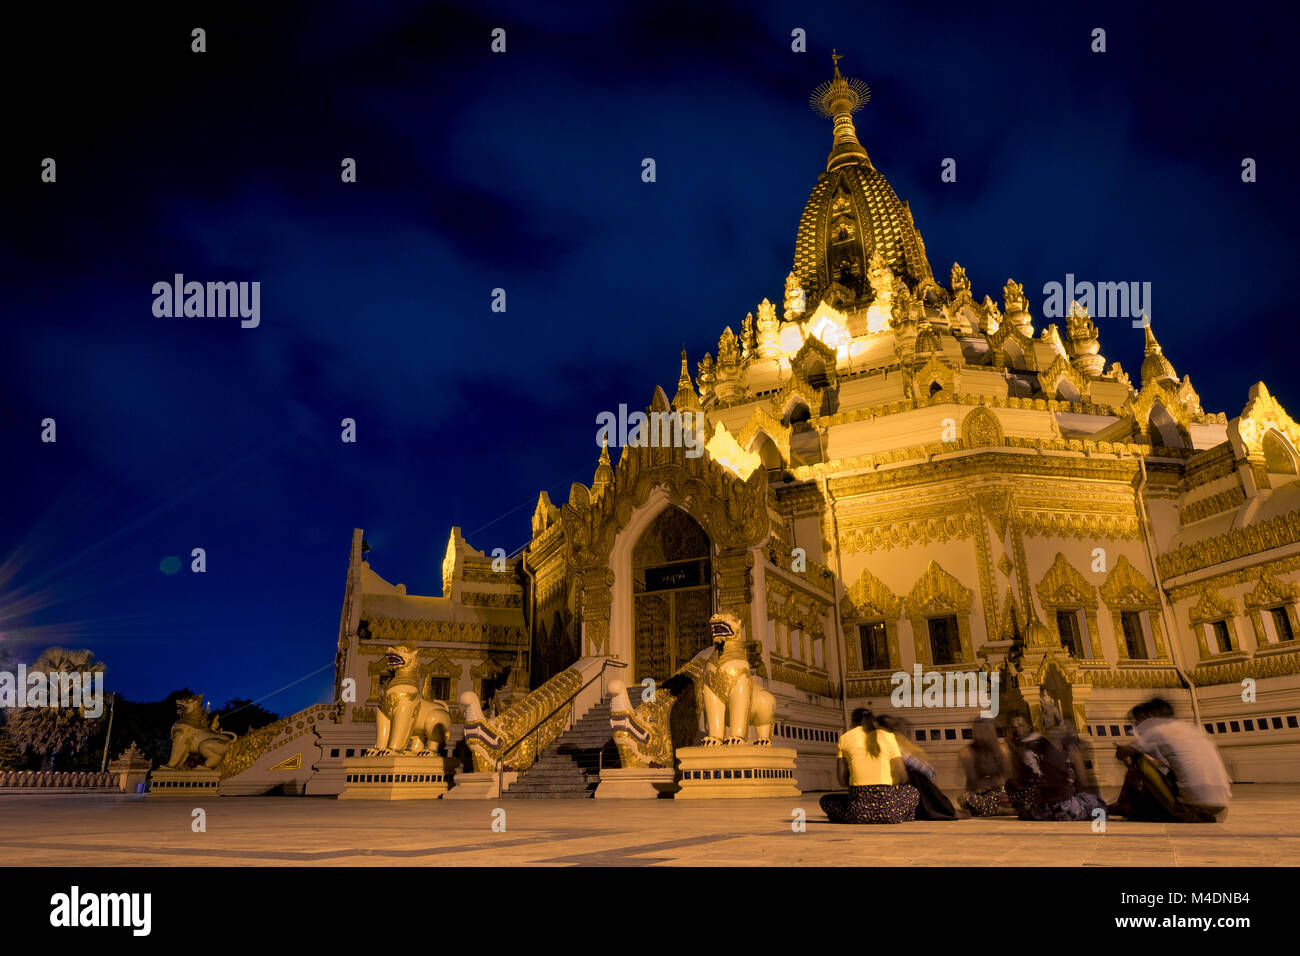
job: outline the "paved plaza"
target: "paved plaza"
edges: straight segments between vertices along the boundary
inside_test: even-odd
[[[0,795],[0,863],[7,865],[454,865],[458,866],[597,865],[826,865],[1275,866],[1300,864],[1300,785],[1241,785],[1224,824],[1182,825],[1111,821],[1105,834],[1094,833],[1090,823],[1034,823],[1007,817],[895,826],[841,826],[828,823],[818,808],[818,794],[805,794],[802,800],[702,801],[544,800],[383,802],[290,797],[187,799],[81,795],[46,796]],[[791,828],[796,806],[807,811],[806,833]],[[206,833],[191,830],[196,806],[206,811]],[[505,809],[505,832],[492,830],[495,808]]]

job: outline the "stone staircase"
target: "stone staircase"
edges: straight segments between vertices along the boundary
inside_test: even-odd
[[[597,785],[601,766],[618,768],[619,760],[610,729],[610,698],[606,698],[589,709],[577,722],[574,727],[563,734],[541,753],[537,761],[516,780],[503,794],[503,798],[534,799],[592,798]]]

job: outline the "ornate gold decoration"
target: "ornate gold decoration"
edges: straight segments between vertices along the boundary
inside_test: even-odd
[[[1070,313],[1067,319],[1067,331],[1069,339],[1069,352],[1073,366],[1083,375],[1091,377],[1100,376],[1105,366],[1105,358],[1099,354],[1100,348],[1098,329],[1086,310],[1077,301],[1072,303]]]
[[[1177,375],[1172,364],[1163,354],[1161,347],[1155,337],[1149,321],[1144,330],[1145,342],[1144,359],[1141,369],[1141,379],[1144,389],[1149,383],[1163,379],[1177,383]]]
[[[1188,613],[1189,625],[1197,640],[1201,658],[1205,659],[1227,653],[1239,652],[1242,648],[1236,629],[1235,619],[1237,612],[1236,602],[1219,594],[1217,590],[1207,584],[1202,584],[1199,590],[1199,599]],[[1209,646],[1205,625],[1216,620],[1226,620],[1232,652],[1223,652]]]
[[[912,626],[917,662],[927,666],[933,664],[928,631],[924,623],[927,617],[942,615],[956,616],[961,646],[961,662],[973,662],[969,619],[972,603],[972,592],[966,588],[952,575],[931,560],[923,574],[903,601],[904,610]]]
[[[618,532],[630,522],[633,510],[646,502],[655,487],[665,487],[704,529],[720,552],[752,549],[767,536],[769,523],[767,474],[758,468],[744,481],[706,456],[690,458],[681,447],[628,446],[622,450],[610,490],[593,502],[582,486],[575,484],[568,503],[560,510],[565,529],[565,563],[578,582],[579,612],[582,618],[588,654],[607,652],[613,575],[609,568],[609,558]],[[735,566],[719,558],[721,585],[735,597],[737,584],[728,578]],[[749,584],[743,580],[738,583],[742,596]],[[741,609],[726,607],[743,618]]]
[[[575,666],[561,672],[516,702],[495,718],[488,719],[484,714],[477,695],[469,691],[461,695],[461,702],[465,707],[465,740],[472,753],[475,772],[496,771],[498,762],[504,761],[504,770],[522,772],[532,765],[543,750],[563,732],[571,715],[573,698],[581,689],[583,682],[582,672]]]
[[[1220,684],[1239,684],[1248,677],[1256,680],[1300,674],[1300,648],[1289,652],[1256,657],[1250,659],[1218,662],[1207,661],[1200,664],[1192,671],[1192,680],[1200,686]]]
[[[1123,611],[1146,611],[1155,645],[1157,659],[1169,659],[1162,631],[1160,615],[1160,601],[1153,585],[1131,564],[1126,556],[1120,554],[1100,590],[1102,598],[1111,610],[1113,631],[1116,636],[1117,653],[1121,662],[1129,659],[1121,619]]]
[[[675,747],[693,745],[698,726],[699,686],[704,677],[705,665],[712,653],[711,647],[700,653],[655,689],[653,696],[643,700],[634,709],[623,682],[611,681],[609,686],[612,695],[610,720],[613,739],[619,752],[621,767],[626,768],[673,767]]]
[[[1245,494],[1243,488],[1235,487],[1230,489],[1208,496],[1184,507],[1179,514],[1180,524],[1186,525],[1229,510],[1245,503]]]
[[[1082,609],[1085,616],[1090,646],[1094,657],[1100,657],[1100,633],[1098,625],[1098,589],[1068,562],[1062,553],[1058,552],[1051,566],[1037,586],[1037,592],[1047,617],[1046,625],[1054,646],[1061,645],[1062,641],[1056,616],[1057,610]]]
[[[1191,572],[1300,541],[1300,511],[1293,511],[1186,545],[1181,546],[1156,557],[1162,579],[1175,578]]]
[[[886,585],[864,568],[858,578],[848,589],[840,604],[840,611],[846,643],[846,669],[850,672],[861,672],[863,668],[860,660],[856,629],[856,624],[880,621],[884,623],[889,651],[889,668],[897,671],[901,666],[898,633],[898,624],[902,608],[899,600]]]
[[[369,617],[370,640],[379,643],[370,645],[375,653],[382,653],[385,646],[396,643],[408,646],[421,642],[490,644],[516,646],[528,644],[528,634],[524,627],[469,622],[416,620],[376,617]]]
[[[1004,434],[1001,424],[992,412],[981,406],[973,409],[962,419],[961,436],[964,448],[973,448],[999,446],[1003,444]]]

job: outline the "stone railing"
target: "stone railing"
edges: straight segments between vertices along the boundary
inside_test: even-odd
[[[469,691],[460,698],[466,709],[464,739],[473,756],[474,772],[500,771],[521,772],[529,768],[541,753],[593,704],[604,698],[604,669],[614,663],[608,657],[585,657],[512,704],[506,711],[494,718],[484,717],[478,697]]]
[[[87,791],[120,790],[118,773],[82,771],[0,771],[0,792],[50,790],[69,791],[74,790]]]
[[[706,665],[715,651],[711,644],[702,650],[668,679],[655,687],[653,695],[647,695],[640,685],[632,685],[639,701],[634,705],[626,687],[620,680],[612,689],[610,724],[622,768],[673,768],[676,747],[694,745],[700,726],[700,684],[704,679]]]

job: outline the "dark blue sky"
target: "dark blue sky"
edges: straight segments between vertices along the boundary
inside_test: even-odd
[[[365,527],[376,571],[418,593],[437,593],[448,527],[459,523],[477,548],[520,547],[538,489],[563,499],[572,480],[592,477],[596,412],[647,403],[655,383],[673,389],[683,342],[693,363],[765,296],[779,303],[800,211],[831,147],[830,123],[809,111],[807,93],[829,76],[831,46],[875,94],[857,120],[860,140],[914,214],[938,277],[960,260],[981,298],[1016,277],[1041,313],[1043,283],[1065,279],[1152,282],[1154,328],[1180,375],[1189,372],[1208,410],[1237,414],[1258,378],[1299,413],[1290,317],[1296,216],[1293,34],[1266,6],[1109,4],[875,5],[488,3],[460,4],[210,4],[154,15],[57,11],[10,23],[5,172],[0,222],[6,373],[0,430],[5,457],[0,533],[0,632],[22,658],[54,643],[90,648],[108,664],[107,689],[150,700],[187,684],[215,701],[266,694],[332,661],[351,528]],[[261,326],[243,330],[236,319],[155,319],[151,286],[179,272],[194,280],[261,281]],[[1124,320],[1102,320],[1102,353],[1137,374],[1142,338]],[[328,671],[265,701],[282,714],[327,696]],[[207,573],[188,572],[191,548],[207,549]],[[38,182],[43,157],[57,159],[57,184]],[[358,183],[340,183],[341,158],[357,159]],[[339,441],[341,418],[358,420],[358,443]],[[208,53],[190,53],[192,27],[206,28]],[[492,28],[507,30],[507,54],[489,52]],[[44,417],[57,419],[58,444],[40,443]],[[1259,182],[1242,184],[1240,162],[1258,160]],[[958,160],[957,183],[939,181],[944,157]],[[793,28],[807,30],[808,53],[790,52]],[[1096,26],[1106,28],[1108,53],[1088,50]],[[641,182],[642,158],[656,159],[658,182]],[[489,310],[495,287],[507,289],[507,313]],[[170,555],[186,559],[176,575],[159,570]]]

